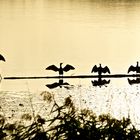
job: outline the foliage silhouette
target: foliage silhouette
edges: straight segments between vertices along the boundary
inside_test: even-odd
[[[56,102],[54,98],[49,97],[53,103],[50,114],[53,116],[49,119],[47,119],[47,115],[46,113],[46,118],[42,118],[40,115],[32,116],[29,114],[23,114],[22,119],[24,119],[31,122],[29,123],[31,124],[27,125],[23,124],[22,121],[9,124],[11,123],[6,122],[6,118],[2,115],[0,115],[0,138],[1,140],[5,139],[18,140],[73,140],[94,140],[92,139],[99,140],[113,140],[111,139],[118,140],[139,140],[140,138],[140,131],[137,129],[135,127],[131,122],[132,121],[128,118],[123,118],[120,120],[118,120],[110,116],[109,114],[96,116],[96,114],[92,113],[94,112],[87,109],[78,110],[72,101],[71,97],[67,97],[62,105],[60,105]],[[45,94],[44,92],[43,95]],[[46,99],[46,94],[45,97]]]

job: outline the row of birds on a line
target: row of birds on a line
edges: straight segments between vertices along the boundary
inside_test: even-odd
[[[46,70],[52,70],[56,72],[59,72],[59,75],[63,75],[63,73],[69,71],[70,70],[74,70],[75,68],[71,65],[68,64],[64,67],[62,67],[62,64],[64,63],[60,63],[60,67],[59,68],[54,65],[51,65],[46,68]],[[92,69],[91,73],[96,72],[97,72],[99,76],[103,74],[101,73],[109,73],[110,75],[110,71],[108,67],[107,66],[103,67],[102,68],[101,64],[99,64],[99,67],[95,65]],[[138,73],[140,73],[140,68],[139,63],[138,61],[136,66],[133,66],[131,65],[128,70],[128,73],[132,71]]]
[[[62,64],[64,63],[60,63],[60,67],[54,66],[56,65],[51,65],[46,68],[46,70],[52,70],[56,72],[59,72],[60,77],[61,76],[65,73],[63,72],[68,72],[68,71],[76,69],[71,65],[67,64],[66,66],[62,67]],[[109,73],[110,75],[110,71],[108,67],[107,66],[103,67],[102,67],[100,63],[98,68],[96,65],[93,67],[91,72],[93,73],[94,72],[98,72],[98,75],[101,75],[103,73]],[[140,68],[139,63],[138,61],[136,66],[133,66],[131,65],[128,70],[128,73],[132,71],[138,73],[140,73]],[[4,57],[0,54],[0,60],[5,62],[6,61]]]

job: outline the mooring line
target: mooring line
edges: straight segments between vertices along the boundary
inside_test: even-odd
[[[110,75],[99,75],[101,76],[97,75],[77,75],[73,76],[75,75],[71,76],[34,76],[30,77],[32,76],[22,77],[18,76],[20,77],[5,77],[2,79],[10,80],[25,79],[60,79],[64,78],[62,79],[68,78],[72,79],[73,78],[80,78],[78,79],[83,78],[124,78],[135,77],[139,78],[138,77],[140,78],[140,74],[114,74]]]

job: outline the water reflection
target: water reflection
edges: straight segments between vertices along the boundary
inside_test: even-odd
[[[59,81],[57,82],[55,82],[51,84],[46,84],[46,85],[49,89],[53,89],[59,87],[59,88],[63,88],[63,87],[67,89],[71,89],[75,86],[74,85],[70,85],[68,82],[64,82],[64,80],[63,79],[59,79]],[[98,80],[92,80],[91,83],[92,81],[92,86],[96,86],[95,87],[99,86],[101,88],[103,86],[107,87],[107,84],[111,83],[110,82],[110,80],[106,80],[101,78],[98,78]]]
[[[64,82],[63,77],[61,80],[60,78],[58,82],[51,83],[53,84],[49,84],[45,85],[50,89],[53,89],[58,87],[61,88],[63,87],[67,89],[72,89],[70,88],[74,87],[74,85],[70,85],[68,82]],[[101,87],[99,88],[103,87],[107,87],[107,85],[109,85],[111,81],[110,79],[108,80],[106,80],[105,76],[104,79],[101,77],[99,75],[97,80],[91,80],[92,86],[95,87]],[[127,80],[128,80],[129,85],[140,84],[140,78],[132,79],[132,80],[128,78]],[[118,80],[120,80],[119,78]]]
[[[131,85],[136,84],[140,84],[140,78],[138,78],[131,80],[128,78],[128,83]]]
[[[100,88],[104,85],[105,86],[110,83],[110,80],[104,80],[106,79],[102,80],[102,73],[109,73],[110,75],[110,71],[108,67],[107,66],[103,67],[102,67],[100,63],[98,68],[96,65],[93,67],[91,72],[95,72],[96,73],[97,71],[98,75],[98,80],[91,81],[93,86],[99,86]]]
[[[63,79],[59,79],[59,81],[57,82],[51,83],[53,84],[49,84],[45,85],[50,89],[53,89],[58,87],[62,88],[63,87],[67,89],[71,89],[69,88],[73,86],[68,83],[66,81],[65,83]]]
[[[91,81],[93,86],[99,86],[101,88],[103,86],[108,87],[106,85],[110,83],[110,80],[107,80],[103,79],[102,81],[102,78],[98,78],[98,80]]]

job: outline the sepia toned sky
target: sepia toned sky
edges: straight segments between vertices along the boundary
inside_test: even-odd
[[[14,0],[13,1],[7,0],[8,1],[0,0],[0,53],[4,55],[6,59],[6,63],[1,63],[0,65],[4,76],[44,76],[48,74],[55,74],[44,71],[48,65],[54,64],[58,66],[60,62],[68,63],[74,65],[77,69],[69,74],[90,74],[92,67],[96,64],[102,63],[103,66],[108,65],[112,73],[126,73],[130,64],[136,65],[136,61],[140,61],[140,3],[136,1],[107,1],[74,0],[75,1],[67,0],[66,1],[60,0],[20,0],[22,1]]]

